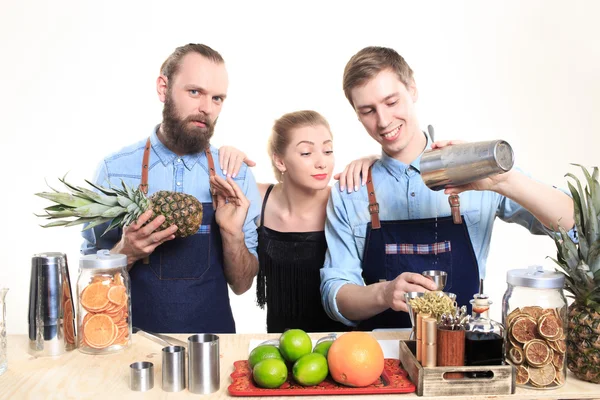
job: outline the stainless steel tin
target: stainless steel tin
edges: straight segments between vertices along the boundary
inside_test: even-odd
[[[154,370],[153,363],[144,361],[142,362],[137,362],[130,364],[130,379],[129,383],[131,391],[146,391],[152,389],[154,385]]]
[[[428,150],[421,157],[420,166],[421,176],[425,184],[432,190],[441,190],[448,187],[464,185],[496,174],[500,174],[508,171],[514,166],[514,154],[510,145],[505,140],[496,140],[492,141],[478,142],[450,145],[440,149]]]
[[[178,392],[186,388],[185,375],[185,357],[186,351],[184,346],[167,346],[162,349],[162,390],[169,392]]]
[[[219,336],[212,334],[197,334],[188,337],[188,390],[193,393],[200,394],[209,394],[219,390],[220,382]]]
[[[57,356],[67,351],[75,348],[76,338],[74,311],[68,267],[66,254],[57,252],[35,254],[32,258],[29,299],[29,353],[36,356]]]

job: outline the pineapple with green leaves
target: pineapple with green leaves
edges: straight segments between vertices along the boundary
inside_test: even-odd
[[[569,181],[568,185],[574,201],[574,215],[578,236],[578,243],[572,240],[565,229],[559,227],[559,232],[555,240],[557,248],[557,259],[553,260],[561,267],[561,271],[565,276],[565,289],[574,300],[568,310],[567,358],[568,368],[580,379],[600,384],[600,191],[599,172],[596,166],[591,175],[585,167],[581,166],[588,185],[583,189],[579,179],[574,175],[570,173],[566,175],[575,183],[576,187]]]
[[[148,198],[141,189],[133,189],[122,182],[122,189],[109,188],[94,184],[86,180],[89,185],[98,190],[98,192],[69,184],[64,178],[59,180],[68,188],[69,192],[60,192],[52,188],[53,192],[36,193],[37,196],[50,200],[57,204],[44,208],[45,213],[37,216],[56,221],[50,222],[42,227],[71,226],[87,223],[85,230],[105,223],[109,223],[103,234],[119,226],[125,226],[137,220],[139,216],[149,209],[153,211],[152,219],[160,215],[165,215],[165,220],[159,229],[165,229],[173,224],[179,228],[175,233],[175,237],[186,237],[196,233],[201,224],[203,212],[202,205],[194,196],[182,193],[166,191],[157,191]]]

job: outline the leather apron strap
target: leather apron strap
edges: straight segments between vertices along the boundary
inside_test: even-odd
[[[377,201],[372,180],[372,166],[368,169],[367,186],[369,202],[369,212],[371,216],[371,229],[379,229],[381,226],[379,216],[379,205]]]

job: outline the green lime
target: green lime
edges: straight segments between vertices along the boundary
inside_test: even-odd
[[[294,362],[304,355],[311,353],[312,349],[312,341],[305,331],[298,329],[291,329],[284,332],[280,337],[280,342],[279,349],[284,358],[288,361]]]
[[[288,372],[287,367],[284,361],[280,359],[266,359],[259,362],[253,367],[253,378],[257,385],[264,388],[276,388],[282,385],[286,380],[288,376]]]
[[[314,353],[318,353],[323,355],[323,356],[327,357],[327,356],[329,349],[333,343],[333,341],[331,340],[327,340],[317,344],[313,350]]]
[[[327,359],[321,353],[310,353],[303,356],[294,363],[292,371],[295,380],[302,385],[307,386],[317,385],[323,381],[328,376],[328,368]]]
[[[251,369],[259,362],[266,359],[277,359],[284,360],[279,350],[276,346],[270,345],[259,345],[250,352],[248,360],[249,365]]]

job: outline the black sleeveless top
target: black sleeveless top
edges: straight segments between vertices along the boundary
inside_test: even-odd
[[[262,308],[267,305],[267,332],[272,333],[280,333],[288,329],[298,328],[308,332],[333,332],[350,330],[347,326],[329,318],[323,309],[320,291],[320,270],[323,266],[327,246],[324,231],[308,232],[279,232],[264,226],[265,207],[270,193],[274,186],[273,183],[268,189],[263,200],[260,226],[257,230],[258,234],[258,249],[259,271],[257,279],[257,303]]]

